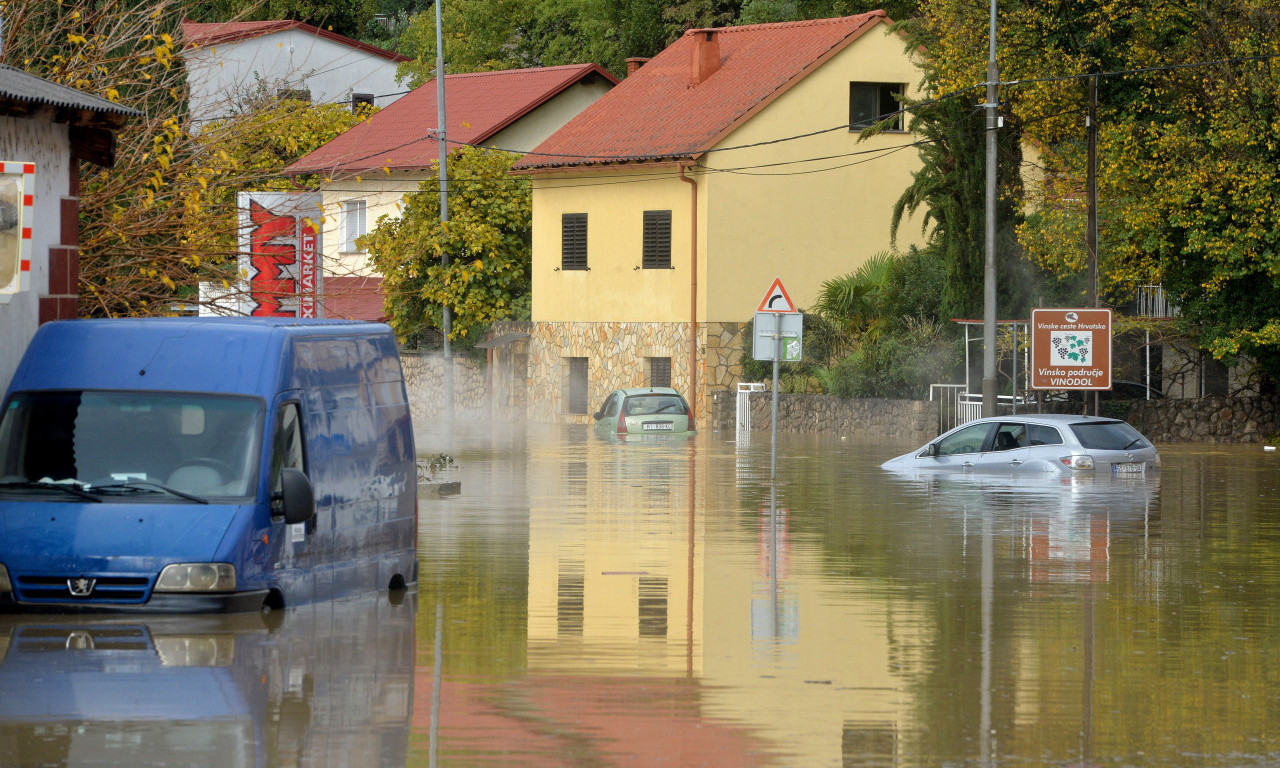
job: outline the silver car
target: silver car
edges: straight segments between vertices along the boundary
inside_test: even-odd
[[[892,470],[921,469],[984,472],[1030,472],[1053,473],[1097,472],[1119,475],[1144,473],[1159,467],[1160,459],[1156,448],[1131,425],[1116,419],[1060,414],[1029,414],[981,418],[956,427],[923,447],[885,462],[881,468]]]

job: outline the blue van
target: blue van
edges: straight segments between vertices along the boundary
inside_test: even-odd
[[[30,343],[0,407],[0,611],[95,611],[232,612],[276,609],[354,594],[416,585],[417,482],[413,432],[396,342],[388,326],[371,323],[255,318],[69,320],[43,325]]]

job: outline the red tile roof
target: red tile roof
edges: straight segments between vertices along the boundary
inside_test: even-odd
[[[689,31],[515,164],[516,170],[593,164],[634,160],[696,157],[878,23],[891,23],[883,10],[848,17]],[[720,67],[697,85],[690,85],[695,46],[710,33],[719,46]]]
[[[393,170],[415,170],[429,168],[438,157],[436,84],[434,79],[405,95],[370,118],[327,143],[286,169],[286,173],[320,173],[355,172],[389,168]],[[445,90],[447,138],[451,144],[481,144],[575,83],[598,76],[615,85],[618,81],[614,76],[594,63],[562,66],[450,75],[445,76]]]
[[[278,32],[298,30],[399,63],[412,60],[412,58],[325,30],[303,22],[291,20],[259,21],[215,23],[203,23],[183,21],[181,25],[182,34],[187,44],[197,46],[211,46],[251,39]]]

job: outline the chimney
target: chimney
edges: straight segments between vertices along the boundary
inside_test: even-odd
[[[697,85],[703,82],[717,71],[721,65],[720,52],[716,29],[705,29],[694,32],[694,44],[692,50],[691,86]]]
[[[651,59],[648,57],[634,57],[625,59],[627,69],[625,74],[629,77]]]

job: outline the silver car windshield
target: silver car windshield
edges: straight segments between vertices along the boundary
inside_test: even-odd
[[[1150,447],[1150,443],[1135,429],[1125,422],[1117,421],[1093,422],[1071,424],[1070,428],[1084,448],[1102,450],[1125,450]]]
[[[256,397],[160,392],[56,391],[16,393],[10,400],[0,421],[0,483],[65,483],[91,491],[99,487],[104,501],[120,501],[125,489],[132,491],[126,498],[130,503],[157,486],[200,497],[245,497],[255,492],[259,461],[264,403]]]

